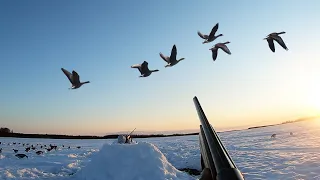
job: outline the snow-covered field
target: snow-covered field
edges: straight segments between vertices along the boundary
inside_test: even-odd
[[[88,179],[124,179],[128,180],[151,179],[198,179],[176,169],[189,168],[200,169],[200,156],[198,136],[186,136],[184,137],[152,138],[144,139],[135,139],[138,144],[128,145],[113,145],[113,140],[65,140],[43,139],[0,138],[0,148],[4,148],[0,154],[0,179],[4,180],[8,179],[12,180],[21,179],[47,179],[51,180]],[[248,130],[219,133],[221,139],[225,145],[236,164],[247,180],[258,179],[279,179],[283,180],[290,179],[320,179],[320,120],[302,122],[270,127]],[[40,145],[49,144],[57,145],[59,149],[46,152],[41,156],[34,153],[39,149]],[[25,152],[21,143],[38,144],[37,149]],[[30,158],[18,159],[12,149],[18,149],[20,153],[25,153]],[[276,138],[269,137],[274,133],[277,134]],[[80,150],[75,147],[81,146]],[[18,143],[13,146],[13,142]],[[293,135],[289,134],[293,131]]]

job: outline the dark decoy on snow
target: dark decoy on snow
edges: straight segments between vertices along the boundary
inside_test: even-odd
[[[205,39],[205,42],[204,40],[203,44],[212,42],[213,41],[219,37],[224,35],[222,34],[218,34],[220,35],[215,36],[216,31],[217,32],[219,25],[219,23],[217,23],[212,29],[209,35],[205,35],[203,34],[199,31],[197,32],[199,36],[203,39]]]
[[[13,149],[13,150],[16,154],[18,151],[17,149]]]
[[[275,41],[280,45],[286,50],[288,50],[288,49],[283,40],[279,35],[282,34],[286,33],[284,32],[277,33],[275,32],[270,34],[265,38],[262,40],[267,40],[269,47],[273,53],[274,52],[275,52],[274,40]]]
[[[16,154],[15,156],[19,158],[20,159],[25,157],[28,158],[28,156],[24,154]]]
[[[178,61],[176,58],[177,54],[177,50],[176,45],[173,45],[171,52],[170,58],[169,56],[166,56],[164,55],[160,52],[159,54],[162,59],[166,62],[167,62],[167,66],[166,64],[165,67],[171,67],[175,65],[180,62],[180,61],[186,59],[184,58],[180,58]]]
[[[155,72],[160,71],[158,69],[154,70],[150,70],[148,67],[148,63],[149,62],[145,61],[141,64],[132,65],[131,68],[137,68],[141,74],[139,77],[146,77],[150,76],[152,72]]]
[[[212,48],[208,49],[212,51],[212,57],[214,61],[215,61],[217,57],[219,47],[221,49],[228,54],[231,55],[231,53],[227,46],[225,45],[231,42],[228,42],[230,41],[223,43],[219,43],[215,44]]]
[[[38,155],[43,154],[43,151],[37,151],[36,154]]]
[[[82,82],[80,82],[80,78],[77,72],[73,70],[72,73],[72,74],[68,71],[63,68],[60,69],[63,71],[63,72],[67,77],[72,85],[72,87],[68,89],[75,89],[80,88],[83,84],[90,83],[90,81]]]

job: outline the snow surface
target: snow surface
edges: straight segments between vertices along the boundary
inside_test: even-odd
[[[0,180],[22,180],[37,179],[60,180],[79,179],[84,178],[93,180],[94,176],[100,177],[95,180],[110,179],[107,175],[111,176],[116,179],[129,174],[129,176],[123,179],[132,179],[136,180],[143,179],[143,174],[145,179],[197,179],[177,170],[183,168],[191,168],[200,169],[200,154],[198,136],[185,136],[178,137],[135,139],[137,144],[113,145],[115,139],[109,140],[66,140],[44,139],[0,138],[0,147],[4,148],[0,156]],[[247,180],[270,179],[311,179],[320,180],[320,120],[314,121],[302,122],[257,129],[238,131],[219,133],[220,137],[236,164]],[[12,142],[28,143],[33,144],[53,144],[58,145],[58,149],[46,152],[42,155],[35,154],[36,150],[32,150],[27,153],[23,151],[24,147],[20,144],[12,145]],[[13,148],[19,149],[19,153],[24,153],[28,155],[29,159],[19,159],[14,156]],[[276,138],[270,138],[273,133],[277,134]],[[80,149],[75,148],[81,145]],[[102,170],[95,173],[94,172],[98,170]],[[293,131],[293,135],[289,134]]]
[[[168,162],[166,158],[157,147],[152,144],[144,142],[133,144],[105,144],[102,148],[99,153],[98,153],[92,157],[92,161],[88,163],[88,165],[79,171],[73,178],[79,180],[98,180],[102,179],[123,180],[146,180],[150,179],[155,180],[161,180],[168,179],[172,180],[185,179],[190,179],[191,180],[197,178],[192,177],[184,172],[180,172],[173,166]]]

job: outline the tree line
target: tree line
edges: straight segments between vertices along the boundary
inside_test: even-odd
[[[114,134],[102,136],[83,136],[77,135],[79,136],[69,135],[47,134],[32,134],[18,133],[14,133],[12,129],[11,131],[10,129],[5,127],[1,127],[0,130],[0,137],[8,137],[27,138],[38,138],[57,139],[116,139],[118,136],[118,134]],[[135,134],[131,135],[132,138],[144,138],[159,137],[163,137],[182,136],[193,135],[197,135],[200,133],[188,133],[186,134],[169,134],[171,135],[157,134],[143,135]]]

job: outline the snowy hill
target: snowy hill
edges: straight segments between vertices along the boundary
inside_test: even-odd
[[[191,180],[196,178],[178,170],[172,165],[168,162],[166,158],[157,147],[152,144],[144,142],[133,144],[106,144],[102,147],[100,151],[93,156],[91,162],[88,163],[88,165],[75,174],[72,179],[83,180],[101,180],[105,179],[112,180],[150,180],[148,179],[157,180],[164,180],[168,179],[173,180]]]

